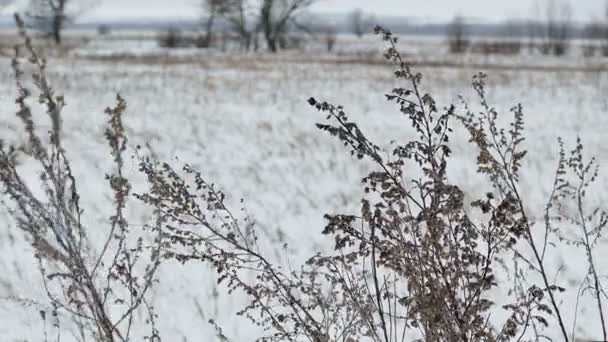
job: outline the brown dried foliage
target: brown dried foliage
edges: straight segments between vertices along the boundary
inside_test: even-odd
[[[48,148],[35,132],[32,113],[24,100],[31,94],[23,85],[17,58],[13,64],[20,93],[18,101],[32,156],[41,165],[46,198],[34,197],[16,169],[18,148],[1,147],[2,187],[15,206],[14,214],[25,233],[31,237],[50,298],[55,307],[89,323],[96,338],[102,341],[127,340],[134,310],[143,305],[151,312],[145,297],[161,259],[210,265],[229,294],[238,290],[251,300],[237,313],[266,331],[259,341],[485,341],[542,340],[546,326],[556,324],[565,342],[576,338],[568,333],[558,298],[565,289],[549,280],[546,259],[555,237],[560,242],[581,247],[587,255],[588,269],[581,294],[589,291],[596,302],[604,340],[607,336],[603,309],[607,298],[593,254],[608,220],[608,216],[599,208],[588,211],[585,196],[599,173],[595,161],[584,162],[581,140],[568,157],[562,146],[552,192],[547,204],[543,222],[534,222],[528,214],[518,180],[525,159],[523,106],[513,107],[513,120],[508,128],[499,127],[497,111],[486,101],[485,74],[476,75],[472,84],[480,100],[480,111],[453,105],[441,109],[430,95],[421,90],[422,75],[413,71],[396,49],[397,38],[379,26],[376,30],[389,45],[385,57],[396,66],[395,77],[405,85],[385,95],[410,122],[416,138],[393,146],[388,153],[370,140],[355,122],[350,121],[344,108],[310,98],[309,104],[327,115],[327,122],[316,124],[319,129],[339,139],[357,159],[369,159],[375,167],[362,181],[365,192],[358,214],[328,215],[324,234],[336,242],[333,252],[313,256],[296,270],[273,263],[264,253],[257,235],[255,222],[244,211],[236,213],[229,208],[226,195],[188,164],[181,168],[138,153],[140,171],[148,178],[149,190],[133,195],[156,211],[158,218],[151,230],[159,235],[150,247],[138,240],[135,248],[126,247],[131,233],[124,212],[131,188],[122,171],[126,139],[122,122],[125,104],[119,96],[116,108],[107,110],[110,119],[106,135],[117,171],[107,177],[115,195],[108,239],[94,262],[90,262],[86,227],[80,223],[79,195],[61,139],[61,118],[62,98],[54,96],[44,76],[44,62],[35,54],[25,34],[26,46],[38,71],[34,78],[53,125]],[[447,177],[454,123],[465,128],[478,152],[477,169],[490,183],[485,195],[467,204],[463,190]],[[498,269],[509,268],[513,283],[508,302],[497,302],[492,296],[503,276]],[[111,296],[125,304],[124,318],[112,320],[106,309]],[[133,265],[146,250],[151,252],[150,262],[140,277],[133,274]],[[573,202],[578,211],[570,217],[560,207]],[[574,239],[561,228],[570,225],[581,229]],[[519,264],[524,264],[541,279],[538,284],[532,280]],[[409,181],[405,169],[418,169],[421,175]],[[213,321],[219,340],[228,340],[221,328]],[[521,246],[528,246],[533,256],[527,257],[518,251]],[[59,280],[59,297],[47,284]],[[108,267],[101,261],[109,252],[113,256]],[[103,287],[97,286],[99,277],[106,280]],[[161,339],[152,325],[152,337]]]

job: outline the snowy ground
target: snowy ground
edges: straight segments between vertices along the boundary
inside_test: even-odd
[[[289,254],[271,248],[267,251],[295,264],[316,251],[330,247],[331,243],[322,239],[323,213],[355,211],[361,194],[360,179],[369,169],[367,164],[352,160],[342,145],[318,131],[314,125],[325,118],[305,103],[310,96],[343,105],[375,141],[387,146],[390,140],[409,139],[409,122],[382,96],[396,85],[390,69],[375,57],[383,44],[371,38],[351,49],[352,38],[335,54],[290,52],[280,55],[204,52],[189,50],[168,53],[155,48],[152,41],[136,45],[101,42],[74,49],[61,58],[51,58],[49,70],[55,89],[66,96],[65,131],[90,226],[103,222],[110,214],[109,193],[102,176],[110,167],[103,134],[104,108],[112,104],[117,91],[128,101],[127,124],[131,147],[148,144],[162,160],[178,159],[192,163],[229,194],[234,204],[242,197],[249,212],[255,219],[265,238],[278,244],[283,238],[292,245]],[[410,58],[419,62],[425,90],[434,94],[439,104],[447,105],[461,95],[475,103],[469,80],[478,70],[489,73],[489,99],[503,114],[520,101],[526,112],[528,159],[522,175],[522,189],[526,189],[531,211],[540,219],[557,157],[556,137],[561,136],[571,145],[580,134],[589,154],[597,157],[600,164],[608,164],[608,138],[604,135],[608,124],[608,62],[571,56],[561,59],[532,56],[491,58],[480,56],[459,56],[454,64],[438,41],[413,40],[402,45]],[[250,329],[234,318],[239,299],[216,290],[214,275],[201,266],[188,266],[177,270],[171,264],[162,269],[160,286],[154,292],[153,301],[160,316],[158,325],[165,341],[211,341],[212,329],[205,321],[215,317],[235,341],[251,341]],[[0,230],[0,341],[40,341],[43,330],[37,307],[14,299],[45,301],[35,263],[20,232],[5,224]],[[9,59],[0,59],[0,138],[19,142],[24,135],[14,115],[14,93]],[[473,197],[484,182],[475,176],[474,158],[462,130],[457,130],[454,155],[449,177]],[[568,289],[576,292],[578,279],[585,273],[577,263],[579,255],[555,253],[550,260],[553,272],[564,266],[560,276]],[[590,308],[580,314],[581,337],[599,338],[592,322],[595,312]],[[591,200],[608,202],[608,173],[603,168]],[[146,213],[134,208],[129,219],[135,225],[147,219]],[[604,277],[608,271],[608,255],[605,248],[598,253]],[[137,190],[143,187],[133,161],[129,166]],[[572,307],[572,293],[564,299],[564,307]],[[62,341],[72,341],[66,332]]]

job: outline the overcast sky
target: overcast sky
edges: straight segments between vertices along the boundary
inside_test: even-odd
[[[356,8],[382,15],[389,15],[412,16],[434,20],[443,20],[450,19],[456,12],[468,17],[476,17],[494,21],[509,18],[528,18],[533,16],[535,3],[545,3],[550,0],[388,0],[320,0],[312,9],[316,12],[348,12]],[[197,5],[201,0],[100,0],[98,6],[86,15],[91,18],[158,17],[193,17],[197,15]],[[573,10],[571,15],[575,20],[586,21],[593,17],[598,18],[605,12],[605,5],[608,0],[555,0],[559,1],[569,1]]]

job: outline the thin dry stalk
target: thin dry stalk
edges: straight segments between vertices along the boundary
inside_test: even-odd
[[[51,125],[48,140],[38,134],[36,126],[38,119],[28,100],[35,93],[28,88],[26,77],[19,55],[20,47],[16,47],[12,65],[19,94],[17,101],[18,108],[17,117],[22,121],[26,136],[28,153],[11,145],[0,142],[0,181],[4,195],[10,200],[7,204],[19,227],[31,242],[37,260],[45,291],[55,312],[67,314],[80,325],[88,328],[87,334],[95,340],[105,342],[126,341],[131,338],[134,313],[144,303],[159,265],[159,250],[161,241],[158,236],[151,248],[144,248],[142,236],[133,245],[124,212],[131,188],[129,181],[124,177],[123,160],[127,140],[122,119],[126,109],[126,102],[118,95],[116,107],[107,109],[108,125],[105,133],[114,163],[114,171],[106,176],[114,196],[115,213],[110,217],[110,225],[105,244],[98,253],[93,250],[88,228],[83,222],[80,194],[64,140],[62,112],[66,104],[63,97],[55,95],[46,75],[46,62],[35,50],[20,18],[15,16],[29,64],[33,69],[32,79],[40,104],[44,106]],[[39,168],[39,181],[44,195],[38,195],[30,180],[24,178],[18,165],[21,158],[30,158]],[[162,215],[151,229],[154,233],[154,228],[162,223]],[[139,260],[148,255],[149,261],[143,265]]]

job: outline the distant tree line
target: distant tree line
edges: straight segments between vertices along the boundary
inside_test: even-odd
[[[434,33],[442,28],[447,35],[449,48],[452,53],[464,53],[471,47],[471,37],[493,37],[518,39],[520,43],[522,38],[527,38],[530,50],[538,50],[543,54],[549,54],[559,56],[566,54],[569,48],[572,39],[588,39],[599,40],[604,55],[608,57],[608,0],[606,7],[606,11],[604,15],[585,25],[574,23],[571,17],[572,9],[569,2],[560,0],[549,0],[542,9],[537,1],[534,13],[535,20],[508,21],[500,24],[479,24],[467,22],[465,18],[458,15],[447,25],[430,25],[404,28],[400,32],[415,31],[419,34],[423,32]],[[515,49],[508,48],[508,52]]]
[[[291,33],[298,32],[313,35],[319,39],[324,39],[329,51],[336,44],[336,33],[350,33],[360,37],[370,32],[375,24],[387,25],[396,33],[422,35],[447,35],[450,52],[462,53],[471,48],[471,37],[527,38],[530,49],[537,49],[546,54],[562,55],[567,52],[571,39],[593,39],[599,41],[604,54],[608,56],[608,0],[606,6],[606,11],[584,24],[573,22],[571,17],[572,9],[566,0],[546,0],[543,7],[538,0],[532,14],[533,20],[508,20],[501,23],[478,23],[457,14],[450,23],[421,23],[409,18],[377,18],[358,8],[344,16],[336,17],[306,15],[306,11],[317,0],[200,0],[201,18],[196,26],[202,33],[196,40],[196,46],[207,47],[213,44],[216,33],[230,32],[236,37],[243,50],[258,50],[263,42],[269,51],[276,52],[299,42]],[[28,25],[45,33],[58,45],[62,43],[62,33],[65,26],[73,23],[76,18],[100,2],[92,0],[27,0],[24,12]],[[173,27],[164,34],[163,39],[168,44],[179,42],[179,30]],[[0,9],[17,2],[16,0],[0,0]]]

